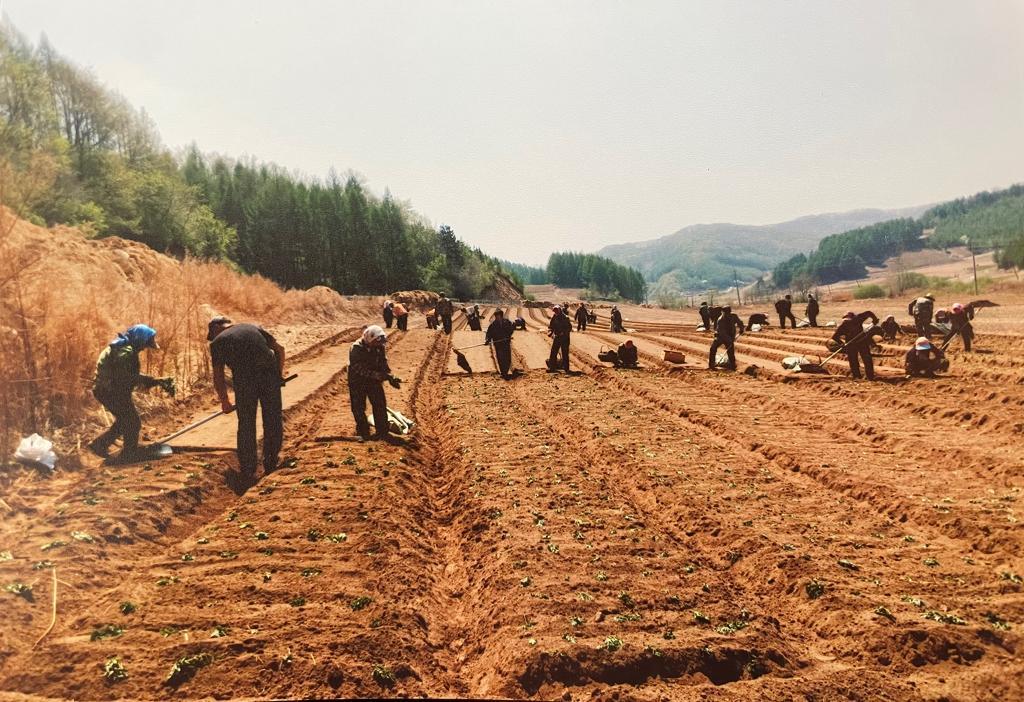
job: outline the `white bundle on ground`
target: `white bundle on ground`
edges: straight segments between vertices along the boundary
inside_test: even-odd
[[[15,460],[24,464],[39,465],[47,467],[51,472],[54,468],[58,457],[52,450],[52,442],[35,433],[27,437],[23,438],[14,455]]]

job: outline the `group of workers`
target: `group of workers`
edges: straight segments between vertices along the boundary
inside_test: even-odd
[[[935,373],[947,371],[950,364],[943,351],[955,337],[959,336],[966,351],[970,352],[974,334],[971,321],[974,317],[974,306],[956,303],[948,310],[934,311],[934,297],[931,293],[910,302],[908,312],[913,318],[918,338],[904,356],[904,369],[907,377],[923,376],[934,377]],[[883,322],[871,311],[857,313],[847,312],[826,344],[831,352],[846,354],[853,378],[875,378],[872,349],[878,349],[876,337],[892,342],[902,333],[902,328],[891,314]],[[708,368],[721,367],[736,370],[735,345],[736,337],[754,325],[767,325],[767,315],[761,313],[751,314],[746,327],[729,306],[711,307],[704,301],[699,308],[702,328],[713,331],[714,336],[709,352]],[[774,303],[782,329],[788,319],[792,328],[796,329],[796,320],[792,313],[792,298],[788,294]],[[813,295],[808,295],[807,326],[818,327],[819,303]],[[941,332],[944,336],[942,345],[933,344],[930,337],[936,332]],[[717,355],[720,348],[725,348],[726,357],[722,363]],[[949,326],[943,328],[934,326],[933,322]]]
[[[237,451],[241,473],[254,475],[257,465],[256,412],[261,409],[264,439],[262,465],[266,472],[276,469],[283,438],[281,389],[284,382],[285,349],[271,334],[257,324],[235,323],[220,315],[209,322],[207,338],[213,370],[213,385],[223,413],[237,412]],[[141,373],[140,354],[148,349],[159,349],[154,328],[139,323],[118,334],[99,354],[93,386],[94,398],[115,417],[112,426],[86,446],[96,455],[108,458],[111,446],[119,439],[123,442],[119,460],[131,461],[146,457],[146,450],[139,447],[141,420],[133,399],[133,389],[159,387],[173,396],[175,389],[173,378],[157,378]],[[368,325],[350,350],[348,376],[351,409],[360,439],[387,439],[389,422],[383,382],[399,388],[402,381],[392,374],[385,352],[387,334],[380,325]],[[974,306],[956,303],[948,310],[935,310],[935,297],[930,293],[911,301],[908,307],[918,337],[903,359],[906,376],[931,376],[949,369],[943,350],[958,335],[966,351],[972,350]],[[872,349],[877,347],[876,337],[893,342],[903,330],[892,314],[882,321],[871,311],[858,312],[846,312],[827,344],[832,353],[845,352],[853,378],[875,379]],[[746,326],[730,306],[710,307],[706,301],[698,308],[703,328],[714,332],[708,359],[708,368],[736,369],[735,342],[750,326],[767,324],[766,314],[751,315]],[[511,341],[515,331],[527,328],[524,318],[509,320],[499,308],[486,329],[485,340],[494,350],[501,377],[511,378]],[[569,371],[570,338],[573,328],[567,305],[555,305],[547,328],[552,341],[547,365],[550,372]],[[453,303],[443,293],[427,316],[428,327],[452,332]],[[401,302],[387,300],[383,308],[384,327],[407,331],[409,308]],[[625,340],[607,357],[617,368],[638,366],[638,350],[632,340]],[[775,302],[781,326],[796,326],[790,294]],[[582,303],[573,314],[577,331],[585,331],[597,316]],[[471,330],[482,330],[482,314],[478,305],[464,309]],[[809,326],[817,326],[818,301],[810,294],[806,312]],[[620,310],[612,306],[609,327],[612,332],[625,332]],[[229,396],[224,368],[231,368],[234,403]],[[373,436],[364,410],[369,401],[375,430]],[[930,337],[936,332],[944,334],[942,345],[933,344]],[[720,349],[725,351],[724,363],[717,357]]]

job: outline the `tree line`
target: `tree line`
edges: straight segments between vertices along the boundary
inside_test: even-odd
[[[620,297],[638,303],[645,301],[647,286],[642,275],[638,270],[618,264],[607,258],[595,255],[570,252],[558,252],[550,255],[546,269],[548,281],[560,287],[571,288],[586,288],[596,296],[611,298]]]
[[[422,288],[441,290],[460,298],[478,297],[504,272],[500,263],[459,241],[449,226],[436,228],[386,191],[383,197],[373,195],[358,176],[330,173],[325,181],[297,177],[277,165],[204,156],[194,145],[179,159],[163,146],[151,119],[86,71],[59,55],[43,37],[36,48],[7,23],[0,24],[0,199],[23,217],[39,225],[72,224],[95,236],[121,236],[173,255],[232,261],[245,272],[261,274],[290,288],[325,284],[344,293],[385,293],[399,289]]]
[[[1002,268],[1024,267],[1024,185],[1015,185],[1004,190],[982,193],[941,204],[929,209],[916,220],[908,218],[896,219],[826,237],[819,244],[817,249],[807,254],[798,254],[779,264],[773,269],[773,281],[776,287],[806,289],[815,285],[865,277],[868,265],[880,266],[890,257],[926,247],[939,248],[969,244],[974,251],[996,249],[998,263]]]

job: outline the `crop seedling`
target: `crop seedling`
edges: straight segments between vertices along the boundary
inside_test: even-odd
[[[605,638],[598,648],[610,652],[615,652],[622,648],[623,643],[620,638],[614,636],[610,636]]]
[[[817,580],[812,580],[805,585],[805,592],[810,599],[819,599],[825,592],[825,585]]]
[[[874,609],[874,613],[887,619],[893,622],[896,622],[896,617],[892,614],[890,610],[883,606],[879,606]]]
[[[10,551],[0,551],[0,561],[8,561],[13,560],[14,557]]]
[[[106,681],[113,683],[120,682],[128,677],[126,669],[118,657],[113,657],[106,660],[104,667],[104,671],[103,676]]]
[[[996,613],[990,611],[985,614],[986,619],[995,629],[1007,631],[1011,628],[1007,621],[1001,617]]]
[[[939,564],[938,560],[933,557],[923,559],[923,564],[929,567],[937,567]]]
[[[238,555],[237,552],[229,550],[219,552],[218,554],[221,558],[229,560],[235,559]]]
[[[129,601],[123,601],[119,606],[119,610],[122,614],[127,615],[134,613],[137,609],[137,606],[133,603]]]
[[[229,630],[227,626],[221,625],[215,625],[210,634],[210,638],[216,638],[227,637]]]
[[[321,574],[322,570],[318,568],[312,567],[306,567],[301,572],[301,576],[307,578],[316,576]]]
[[[710,624],[711,622],[710,618],[698,610],[694,610],[692,613],[693,619],[696,622],[700,624]]]
[[[569,643],[575,644],[577,641],[576,637],[569,632],[563,634],[562,638]]]
[[[1000,573],[1000,577],[1005,580],[1012,582],[1019,585],[1024,583],[1024,579],[1019,575],[1015,573],[1011,572],[1004,572],[1006,571]]]
[[[179,582],[179,579],[175,576],[164,576],[159,578],[156,582],[157,586],[162,587],[173,584]]]
[[[603,582],[608,580],[608,576],[602,571],[600,571],[595,574],[595,579],[599,581]]]
[[[347,541],[347,534],[343,532],[327,536],[328,540],[334,543],[341,543]]]
[[[932,610],[930,610],[925,612],[923,616],[927,619],[946,624],[959,625],[965,625],[966,621],[958,616],[951,614]]]
[[[522,578],[519,582],[522,587],[527,587],[531,584],[532,580],[529,576],[527,576]]]
[[[165,626],[158,630],[160,634],[165,637],[169,637],[175,635],[181,631],[178,627],[172,626]]]
[[[55,564],[51,561],[47,560],[43,560],[35,563],[32,567],[33,570],[41,570],[49,568],[53,568]]]
[[[323,536],[322,532],[317,529],[309,529],[307,533],[307,539],[312,542],[319,541]]]
[[[254,538],[257,540],[265,540],[269,539],[269,533],[262,531],[258,531],[254,533]]]
[[[40,549],[42,551],[46,551],[65,546],[68,544],[61,540],[55,540],[41,546]]]
[[[621,592],[618,596],[619,601],[626,607],[635,608],[636,604],[630,594],[626,592]]]
[[[173,665],[163,683],[165,686],[176,687],[189,680],[194,677],[197,671],[201,668],[211,664],[214,660],[211,654],[204,652],[189,656],[185,656],[178,659]]]
[[[123,634],[123,629],[121,626],[114,624],[107,624],[94,629],[90,635],[90,640],[93,641],[101,640],[107,638],[114,638]]]
[[[289,600],[289,605],[293,607],[301,607],[305,605],[306,601],[304,597],[300,596],[296,596]]]
[[[30,602],[34,601],[32,587],[33,586],[18,582],[5,585],[4,590],[13,594],[21,597]]]
[[[300,482],[300,484],[305,485],[316,485],[317,481],[312,476],[308,476],[303,478]]]
[[[354,599],[350,602],[350,606],[353,611],[358,611],[363,609],[367,606],[372,602],[371,598],[367,596],[361,596]]]
[[[393,687],[396,683],[396,679],[394,673],[386,666],[380,664],[373,666],[372,673],[373,680],[381,686],[387,688]]]
[[[667,640],[672,640],[676,638],[674,630],[668,629],[663,634],[663,638]]]
[[[747,626],[747,622],[740,620],[737,620],[728,622],[715,628],[716,632],[723,635],[731,635],[741,630]]]
[[[583,622],[582,618],[576,616],[572,616],[569,620],[570,625],[575,628],[582,626]]]
[[[90,543],[94,542],[94,538],[86,532],[82,531],[74,531],[70,533],[74,539],[78,541]]]
[[[194,561],[194,555],[190,553],[186,553],[181,556],[181,560],[184,562],[189,562]]]

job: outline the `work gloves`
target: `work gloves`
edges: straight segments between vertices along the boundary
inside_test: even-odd
[[[155,384],[173,398],[176,394],[176,385],[173,377],[158,378]]]

